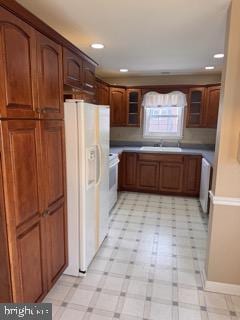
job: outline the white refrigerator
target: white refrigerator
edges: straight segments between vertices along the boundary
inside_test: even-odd
[[[68,224],[68,241],[69,265],[65,271],[65,274],[76,276],[86,273],[88,267],[108,232],[109,206],[109,135],[110,129],[109,110],[109,106],[101,106],[85,103],[80,100],[67,100],[64,104],[65,126],[66,154],[67,180],[67,202]]]

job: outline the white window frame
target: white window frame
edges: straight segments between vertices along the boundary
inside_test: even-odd
[[[183,138],[184,120],[184,113],[185,109],[183,105],[183,107],[179,107],[173,106],[169,108],[181,108],[182,110],[181,115],[179,121],[181,122],[179,123],[180,127],[178,133],[179,134],[172,134],[168,133],[164,134],[165,133],[160,133],[148,132],[147,123],[148,118],[147,113],[147,109],[150,107],[144,107],[143,129],[143,137],[149,139],[157,139],[155,138],[162,139],[176,140],[180,140]]]

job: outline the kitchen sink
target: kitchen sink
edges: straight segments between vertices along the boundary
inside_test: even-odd
[[[148,146],[144,146],[140,148],[141,151],[158,152],[180,152],[183,150],[179,147],[154,147]]]

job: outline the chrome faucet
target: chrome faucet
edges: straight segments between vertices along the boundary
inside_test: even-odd
[[[178,148],[182,147],[181,146],[180,140],[178,140],[177,145]]]
[[[163,147],[163,140],[160,140],[160,142],[156,144],[153,145],[156,147]]]

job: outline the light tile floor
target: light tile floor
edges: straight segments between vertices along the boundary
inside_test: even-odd
[[[124,192],[119,195],[119,199],[112,213],[109,234],[91,265],[85,278],[77,278],[66,276],[62,276],[44,300],[53,304],[53,320],[108,320],[112,319],[129,320],[227,320],[240,319],[240,297],[210,293],[203,290],[201,271],[204,265],[207,240],[207,218],[202,213],[197,199]]]

